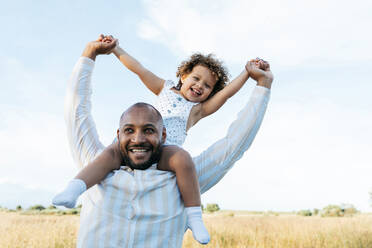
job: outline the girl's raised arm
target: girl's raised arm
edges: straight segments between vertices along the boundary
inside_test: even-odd
[[[159,77],[150,71],[146,69],[143,65],[117,45],[113,51],[113,52],[116,56],[122,63],[125,66],[131,71],[138,75],[141,80],[149,90],[151,90],[154,94],[158,95],[161,91],[164,85],[165,80]]]
[[[240,90],[240,89],[249,78],[249,74],[246,69],[241,72],[239,76],[238,76],[228,84],[221,90],[216,93],[209,99],[199,104],[195,105],[191,111],[189,119],[187,126],[187,130],[197,123],[201,119],[212,114],[218,110],[227,100]]]
[[[250,75],[254,79],[258,82],[258,85],[262,84],[265,85],[265,84],[261,79],[265,79],[269,71],[270,73],[270,67],[269,63],[261,59],[257,58],[249,61],[246,65],[245,70],[241,71],[243,72],[233,80],[226,86],[221,90],[216,93],[216,94],[206,101],[194,106],[190,113],[190,117],[188,122],[187,129],[188,129],[198,122],[201,119],[216,112],[227,100],[229,98],[239,91],[240,89],[248,79]]]
[[[209,99],[195,106],[191,113],[192,117],[192,122],[190,126],[192,126],[201,119],[216,112],[227,100],[240,90],[240,89],[249,78],[249,74],[247,70],[244,70],[233,80],[221,90],[219,91],[213,96]]]

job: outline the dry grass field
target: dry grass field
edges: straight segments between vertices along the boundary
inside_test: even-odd
[[[372,215],[360,215],[353,217],[329,217],[325,218],[319,217],[305,217],[293,215],[284,215],[274,216],[256,215],[236,216],[232,217],[220,215],[212,216],[206,215],[205,221],[208,227],[212,240],[208,246],[199,246],[191,238],[191,233],[188,232],[184,242],[184,247],[206,247],[223,248],[227,247],[242,248],[328,248],[372,248]]]
[[[363,214],[352,217],[344,217],[340,218],[334,217],[323,218],[319,217],[303,217],[291,215],[268,216],[264,215],[234,215],[224,212],[217,214],[206,214],[204,218],[211,236],[211,243],[203,247],[193,240],[190,232],[186,232],[183,248],[197,247],[232,248],[254,247],[261,248],[347,248],[372,248],[372,215]],[[18,248],[16,247],[39,248],[75,247],[79,216],[73,215],[58,216],[54,215],[23,215],[19,213],[0,212],[0,247]]]

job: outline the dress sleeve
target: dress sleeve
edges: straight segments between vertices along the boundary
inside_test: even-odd
[[[200,192],[203,193],[208,190],[223,178],[226,173],[233,167],[234,163],[240,159],[252,143],[262,122],[270,96],[270,90],[264,87],[256,86],[248,102],[238,115],[235,121],[232,122],[225,137],[217,141],[206,150],[199,155],[193,158],[196,167],[200,188]]]
[[[92,92],[91,85],[91,77],[94,66],[94,61],[85,57],[81,57],[76,64],[74,68],[68,84],[66,97],[65,100],[65,120],[67,128],[67,136],[73,158],[79,169],[80,169],[92,160],[104,149],[104,145],[100,142],[93,118],[91,114],[91,96]]]
[[[167,89],[169,90],[171,88],[176,86],[176,83],[174,81],[170,80],[166,80],[164,83],[164,85],[163,90]]]

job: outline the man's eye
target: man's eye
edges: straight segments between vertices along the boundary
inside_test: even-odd
[[[132,133],[133,131],[133,129],[131,128],[128,128],[124,129],[124,132],[127,133]]]
[[[194,78],[193,76],[194,80],[198,81],[200,79],[198,77],[194,76]]]
[[[149,128],[145,129],[145,131],[147,134],[151,134],[155,132],[154,131],[152,128]]]

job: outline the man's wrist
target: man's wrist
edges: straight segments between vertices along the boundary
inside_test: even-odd
[[[95,49],[92,48],[90,44],[88,44],[85,48],[82,54],[83,57],[86,57],[92,59],[94,61],[95,61],[97,54],[95,50]]]
[[[264,78],[262,79],[257,81],[257,85],[260,86],[265,87],[269,89],[271,89],[272,81],[273,80],[268,78]]]

